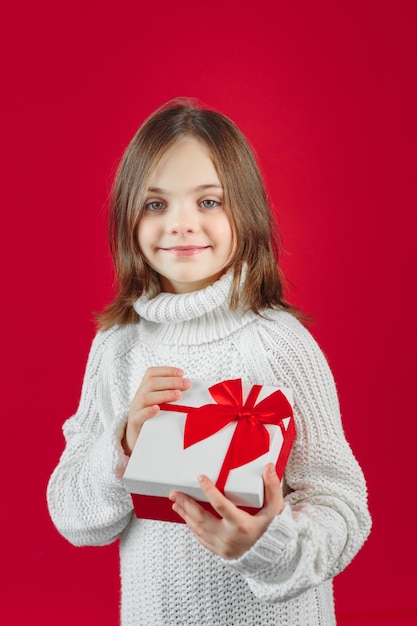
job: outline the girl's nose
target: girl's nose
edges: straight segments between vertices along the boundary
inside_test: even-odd
[[[169,215],[169,219],[167,223],[167,232],[176,235],[184,235],[197,232],[199,228],[197,216],[195,214],[192,210],[183,209],[179,209],[173,212]]]

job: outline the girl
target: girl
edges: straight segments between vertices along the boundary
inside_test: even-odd
[[[364,478],[344,437],[333,379],[323,354],[283,296],[282,277],[278,264],[279,240],[256,161],[242,133],[227,117],[187,101],[174,101],[154,113],[134,136],[121,162],[112,192],[110,226],[111,244],[118,283],[117,297],[100,317],[101,328],[93,342],[87,366],[79,409],[64,425],[66,448],[48,486],[49,513],[60,532],[75,545],[105,545],[120,538],[123,626],[256,625],[326,626],[335,623],[331,578],[351,562],[370,530]],[[254,517],[237,508],[203,475],[199,484],[221,519],[203,510],[193,499],[175,491],[170,495],[174,508],[187,525],[137,519],[132,512],[132,502],[122,482],[123,471],[144,422],[158,414],[159,404],[177,399],[190,385],[188,377],[216,381],[240,377],[249,383],[288,387],[293,390],[297,435],[281,486],[271,463],[264,469],[265,507]]]

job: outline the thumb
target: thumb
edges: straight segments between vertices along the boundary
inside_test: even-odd
[[[265,499],[264,510],[268,511],[269,514],[278,515],[284,507],[284,501],[280,482],[276,472],[275,466],[271,463],[270,463],[265,466],[263,473],[263,477],[265,490]]]

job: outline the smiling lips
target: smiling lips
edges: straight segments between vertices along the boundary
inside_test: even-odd
[[[186,257],[193,256],[208,249],[210,246],[172,246],[174,247],[161,248],[161,250],[165,251],[175,256]]]

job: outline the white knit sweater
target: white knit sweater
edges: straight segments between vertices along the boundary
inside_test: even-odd
[[[278,310],[266,311],[262,318],[252,313],[242,315],[227,308],[232,276],[228,273],[213,285],[198,292],[176,295],[163,293],[150,300],[143,295],[134,306],[140,317],[140,322],[98,333],[91,347],[79,409],[64,425],[66,448],[48,486],[49,511],[57,528],[74,545],[105,545],[120,538],[122,593],[122,626],[256,626],[327,626],[335,623],[331,578],[349,563],[366,539],[370,528],[364,479],[343,434],[333,378],[324,357],[311,335],[291,314]],[[285,507],[254,546],[237,560],[226,561],[204,549],[185,525],[137,519],[132,513],[132,502],[120,478],[126,459],[119,444],[129,404],[148,366],[167,365],[183,368],[187,377],[217,381],[239,377],[252,384],[282,385],[293,389],[297,435],[284,477],[290,491]]]

